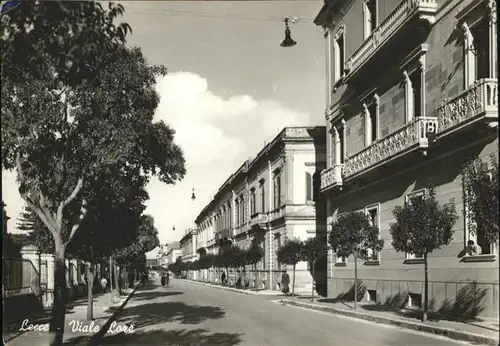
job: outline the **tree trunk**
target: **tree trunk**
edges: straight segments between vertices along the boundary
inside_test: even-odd
[[[254,275],[255,285],[255,289],[257,292],[259,288],[260,274],[257,269],[257,263],[255,263],[254,266]]]
[[[109,262],[109,282],[110,288],[111,298],[112,300],[113,284],[113,261],[111,256],[110,255]]]
[[[122,270],[121,266],[117,266],[115,270],[116,272],[116,285],[117,297],[119,298],[121,294],[122,284],[120,281],[121,281]]]
[[[357,285],[357,255],[355,252],[354,257],[354,280],[355,278],[354,285],[354,310],[358,309],[357,308],[357,290],[358,286]]]
[[[58,237],[54,237],[55,252],[54,253],[54,299],[49,329],[50,337],[49,345],[54,346],[58,346],[62,345],[64,332],[65,318],[65,309],[67,289],[66,284],[65,251],[65,247],[60,238]]]
[[[424,259],[424,307],[422,315],[422,320],[424,323],[427,319],[428,311],[428,268],[427,257],[427,253],[423,253]]]
[[[294,288],[295,290],[296,272],[296,264],[293,264],[293,274],[292,291],[292,299],[295,299]]]
[[[93,318],[93,289],[95,270],[95,262],[93,258],[92,259],[90,265],[88,266],[87,275],[87,285],[88,285],[87,289],[88,293],[87,310],[87,320],[92,322]]]
[[[315,301],[314,300],[314,296],[315,280],[315,261],[313,258],[312,263],[312,285],[311,302]]]

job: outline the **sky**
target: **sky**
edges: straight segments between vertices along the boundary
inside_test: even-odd
[[[247,159],[252,157],[285,126],[324,125],[325,91],[325,64],[324,41],[321,28],[314,25],[312,21],[321,8],[323,0],[309,1],[180,1],[122,2],[126,11],[122,20],[130,25],[133,31],[127,40],[129,46],[141,46],[148,63],[167,66],[169,73],[157,81],[156,87],[161,99],[155,115],[155,121],[162,120],[176,131],[175,142],[182,148],[186,161],[187,175],[175,185],[167,185],[153,178],[147,188],[150,198],[145,212],[154,217],[161,244],[180,240],[186,229],[195,226],[194,220],[224,181]],[[9,217],[9,231],[15,232],[16,219],[23,206],[13,172],[2,172],[3,197]],[[278,46],[284,37],[284,17],[299,18],[291,26],[292,38],[299,43],[290,49]],[[156,258],[155,250],[147,254],[149,258]],[[197,199],[190,199],[193,188]]]

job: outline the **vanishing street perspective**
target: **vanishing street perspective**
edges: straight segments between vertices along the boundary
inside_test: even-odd
[[[1,2],[2,288],[3,344],[10,346],[156,345],[184,346],[416,346],[499,345],[500,294],[499,279],[498,73],[497,0],[341,0],[225,1],[8,1]]]

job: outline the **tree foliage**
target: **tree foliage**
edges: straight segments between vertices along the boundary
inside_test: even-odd
[[[277,259],[279,263],[283,263],[289,265],[295,265],[302,260],[303,246],[303,242],[297,239],[290,239],[285,242],[277,251]]]
[[[253,265],[254,265],[260,262],[264,256],[264,251],[262,247],[257,243],[253,241],[252,242],[252,243],[245,253],[245,258],[246,264]]]
[[[392,245],[396,251],[411,253],[416,253],[427,254],[450,243],[453,237],[454,232],[453,227],[458,217],[453,203],[448,203],[442,206],[438,202],[436,198],[435,189],[430,186],[428,195],[423,198],[414,198],[411,203],[407,202],[402,206],[396,206],[393,211],[396,221],[390,225],[390,231],[392,238]]]
[[[467,224],[469,231],[473,234],[477,234],[479,228],[485,238],[491,243],[496,243],[499,239],[499,189],[498,162],[495,156],[492,155],[490,159],[490,167],[483,161],[479,159],[470,162],[464,167],[463,172],[464,199],[467,216]]]
[[[372,226],[369,216],[361,212],[351,212],[340,215],[332,224],[332,228],[328,240],[333,250],[338,256],[347,257],[351,255],[355,255],[360,258],[366,258],[368,254],[368,250],[379,251],[383,248],[383,240],[379,240],[379,231],[377,227]]]
[[[312,265],[325,256],[327,252],[327,242],[325,236],[317,236],[319,237],[312,238],[305,241],[303,243],[301,255],[302,260],[307,262]]]

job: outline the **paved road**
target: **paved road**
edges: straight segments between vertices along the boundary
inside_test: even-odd
[[[153,285],[137,292],[121,316],[120,323],[133,324],[135,328],[134,332],[125,335],[107,334],[102,345],[121,345],[234,346],[360,346],[453,346],[467,344],[448,339],[349,318],[282,305],[271,302],[272,297],[248,295],[202,286],[174,279],[170,288]]]

